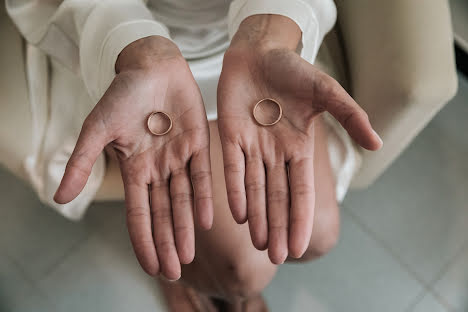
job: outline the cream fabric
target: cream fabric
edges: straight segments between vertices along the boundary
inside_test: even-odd
[[[359,104],[366,110],[374,127],[384,141],[384,147],[377,152],[369,152],[359,148],[363,158],[363,163],[353,180],[352,187],[366,187],[378,178],[382,173],[400,154],[433,117],[456,93],[457,79],[453,47],[453,39],[448,0],[417,0],[413,1],[403,0],[380,1],[368,0],[336,0],[339,14],[338,22],[343,40],[351,84],[350,92]]]
[[[150,35],[160,35],[174,40],[186,58],[201,89],[209,119],[216,119],[216,88],[221,68],[223,54],[232,36],[243,19],[250,15],[266,13],[285,15],[295,21],[302,30],[302,38],[299,53],[309,61],[313,62],[324,36],[332,27],[336,18],[336,8],[331,0],[298,0],[287,2],[276,0],[238,0],[234,1],[202,0],[195,1],[175,0],[151,0],[147,2],[136,0],[89,0],[41,1],[7,0],[6,7],[9,14],[26,40],[26,88],[29,99],[29,110],[30,132],[27,136],[31,145],[27,155],[22,159],[25,176],[42,200],[70,219],[79,219],[95,196],[104,178],[106,167],[104,154],[99,158],[83,191],[75,200],[65,205],[57,205],[52,198],[63,174],[66,163],[73,150],[83,121],[94,105],[104,93],[115,75],[114,65],[120,51],[131,42]],[[13,114],[19,121],[24,117]]]

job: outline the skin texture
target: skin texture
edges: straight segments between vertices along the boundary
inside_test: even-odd
[[[194,214],[201,228],[206,229],[211,228],[213,216],[209,146],[209,130],[201,94],[186,62],[175,45],[163,37],[148,37],[132,43],[120,54],[116,69],[118,74],[107,91],[85,121],[74,151],[67,165],[64,176],[55,196],[57,203],[66,203],[76,197],[84,186],[96,158],[106,145],[110,144],[117,154],[124,184],[128,229],[135,253],[143,269],[150,275],[156,275],[161,271],[167,279],[174,280],[180,278],[181,270],[180,263],[186,264],[192,261],[195,253],[194,236]],[[154,136],[147,130],[146,119],[152,111],[166,111],[174,120],[172,131],[163,136]]]
[[[248,224],[238,225],[232,217],[225,192],[225,182],[222,150],[217,121],[209,121],[210,135],[210,152],[213,181],[213,195],[214,213],[213,228],[208,232],[196,227],[196,257],[192,263],[182,266],[182,279],[172,284],[177,284],[178,288],[191,287],[199,293],[201,297],[222,298],[229,307],[238,305],[239,301],[244,302],[257,301],[261,292],[274,276],[278,266],[272,264],[266,251],[258,251],[251,242]],[[301,259],[290,259],[286,261],[310,261],[327,253],[336,245],[339,235],[339,209],[336,202],[335,183],[329,161],[328,148],[328,136],[329,130],[320,116],[315,123],[314,176],[321,182],[316,184],[315,210],[313,231],[308,249]],[[173,288],[169,289],[165,288],[165,297],[169,307],[192,306],[192,302],[185,302],[179,291]],[[111,162],[118,162],[112,152],[109,156]],[[195,311],[192,309],[174,309],[169,311]]]
[[[356,142],[365,148],[372,150],[380,148],[381,140],[372,129],[366,113],[359,106],[335,80],[301,58],[296,52],[298,27],[287,30],[293,22],[284,17],[263,17],[253,16],[244,21],[225,55],[223,68],[218,87],[218,125],[222,144],[228,201],[234,218],[239,224],[248,221],[253,245],[260,250],[268,249],[269,257],[274,264],[282,264],[287,257],[300,258],[308,247],[313,225],[315,198],[314,171],[314,121],[321,112],[328,111],[338,120]],[[276,125],[269,127],[259,126],[252,117],[252,109],[256,102],[264,98],[275,98],[283,107],[283,117]],[[277,41],[286,30],[285,40]],[[270,19],[280,19],[277,23]]]
[[[87,118],[54,200],[65,204],[76,197],[84,186],[96,159],[105,146],[109,145],[116,151],[124,185],[127,211],[127,225],[136,256],[144,270],[151,275],[161,273],[168,279],[178,279],[181,275],[181,264],[191,263],[195,254],[195,231],[197,231],[197,258],[183,273],[193,283],[209,284],[209,274],[202,275],[208,280],[203,281],[197,273],[209,267],[221,281],[223,295],[260,292],[274,274],[274,264],[283,263],[287,257],[300,258],[306,255],[308,259],[324,254],[327,229],[316,224],[317,219],[328,220],[326,203],[320,213],[315,208],[320,187],[314,184],[316,157],[316,123],[321,112],[328,111],[338,120],[358,144],[372,151],[381,147],[381,141],[372,129],[366,114],[336,81],[300,57],[295,51],[301,35],[298,25],[286,17],[256,14],[243,22],[225,54],[223,69],[218,87],[218,129],[224,164],[224,175],[216,175],[227,183],[216,183],[215,190],[228,198],[217,204],[217,210],[226,208],[227,201],[234,220],[249,225],[236,225],[231,218],[229,228],[224,213],[220,214],[218,227],[209,233],[198,230],[211,228],[213,217],[212,188],[210,162],[210,134],[201,95],[187,64],[176,46],[170,41],[158,36],[143,38],[127,46],[120,55],[116,65],[117,76],[105,94]],[[283,107],[283,119],[272,127],[260,127],[252,117],[253,104],[265,97],[275,98]],[[163,137],[152,136],[146,127],[146,119],[151,112],[163,110],[172,116],[174,123],[172,131]],[[329,167],[326,171],[328,189],[332,188]],[[252,240],[253,244],[259,251],[247,244],[245,238]],[[334,202],[329,195],[324,202]],[[337,215],[335,202],[331,210]],[[212,257],[218,260],[210,264]]]

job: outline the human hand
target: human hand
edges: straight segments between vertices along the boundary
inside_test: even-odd
[[[253,245],[260,250],[268,248],[270,260],[276,264],[283,263],[288,255],[297,258],[301,257],[307,248],[311,236],[314,216],[315,193],[314,184],[314,120],[321,112],[328,111],[337,119],[355,141],[366,149],[375,150],[381,148],[382,142],[371,126],[367,115],[343,88],[335,80],[304,60],[294,52],[301,36],[299,28],[293,21],[281,16],[255,15],[243,21],[224,58],[223,68],[218,87],[218,125],[222,143],[228,201],[234,218],[239,224],[248,221]],[[273,98],[281,104],[283,111],[282,119],[274,126],[260,126],[253,117],[252,110],[255,104],[263,98]]]
[[[135,253],[143,269],[153,277],[161,271],[170,280],[179,279],[181,272],[180,263],[186,264],[192,261],[195,255],[193,208],[199,225],[205,230],[211,227],[213,217],[208,124],[201,94],[186,62],[175,45],[164,37],[154,36],[135,41],[123,50],[116,63],[117,74],[111,85],[84,122],[77,144],[68,162],[63,178],[54,198],[59,203],[67,203],[76,197],[85,185],[94,163],[107,144],[113,147],[118,157],[124,185],[127,214],[127,226]],[[155,111],[164,111],[173,118],[173,129],[163,136],[155,136],[149,132],[146,124],[148,116]]]

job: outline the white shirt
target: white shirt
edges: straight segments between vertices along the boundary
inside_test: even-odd
[[[302,32],[302,39],[298,49],[302,57],[313,63],[324,36],[334,25],[336,18],[336,9],[332,0],[151,0],[49,0],[45,1],[23,0],[6,0],[7,11],[28,43],[26,57],[29,94],[33,116],[33,153],[24,161],[31,183],[42,201],[55,208],[69,219],[80,219],[102,182],[105,171],[105,160],[103,154],[97,161],[85,188],[76,199],[65,205],[58,205],[53,200],[53,196],[60,182],[67,161],[72,151],[84,119],[106,90],[115,76],[114,66],[119,53],[131,42],[150,35],[159,35],[172,39],[179,47],[189,64],[203,95],[208,119],[216,119],[216,90],[224,52],[240,24],[246,17],[257,14],[280,14],[288,17],[297,23]]]

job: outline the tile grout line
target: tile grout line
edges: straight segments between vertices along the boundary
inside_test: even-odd
[[[464,241],[460,248],[450,260],[445,263],[441,269],[437,273],[434,278],[430,281],[431,285],[439,281],[443,276],[458,260],[468,248],[468,239]]]
[[[389,253],[392,258],[412,277],[423,287],[423,293],[431,292],[431,285],[427,283],[401,258],[387,242],[382,239],[369,227],[350,209],[349,210],[346,206],[342,206],[343,211],[347,213],[357,225],[385,250]],[[454,308],[447,304],[444,299],[444,302],[440,302],[447,310],[452,311]],[[412,310],[407,310],[412,306],[414,300],[412,300],[406,310],[410,311]],[[418,294],[415,299],[420,295]]]
[[[71,254],[88,241],[94,236],[100,233],[100,228],[102,227],[98,227],[98,229],[93,231],[86,231],[85,234],[82,239],[79,240],[69,247],[60,258],[55,261],[54,265],[50,266],[50,268],[43,274],[44,275],[37,280],[41,282],[45,279],[56,270],[56,268],[68,258],[69,258]],[[98,225],[103,225],[103,221],[98,223],[100,224]]]
[[[104,221],[100,221],[102,222],[98,222],[98,228],[92,231],[86,231],[85,234],[82,239],[81,239],[76,242],[66,250],[62,256],[44,273],[42,277],[39,278],[39,282],[43,281],[45,279],[51,274],[53,273],[58,266],[62,263],[76,250],[82,245],[88,241],[94,236],[99,234],[103,225]],[[114,218],[118,217],[114,216],[110,218]]]
[[[434,296],[440,301],[444,303],[449,307],[451,311],[455,311],[455,309],[447,300],[447,299],[442,296],[434,287],[436,283],[442,279],[444,275],[448,272],[463,254],[465,252],[468,250],[468,238],[462,245],[455,255],[445,264],[443,266],[431,281],[430,280],[429,290],[433,296]]]
[[[55,304],[47,294],[43,292],[41,287],[38,285],[37,281],[31,278],[27,273],[22,266],[16,259],[12,257],[8,254],[5,254],[6,258],[13,264],[20,273],[21,275],[39,295],[44,298],[49,305],[55,310],[56,310],[56,306]]]
[[[62,256],[57,259],[53,265],[50,265],[49,269],[46,270],[42,276],[38,278],[38,281],[41,282],[54,272],[57,267],[62,263],[76,250],[83,244],[87,241],[88,241],[90,237],[93,233],[86,233],[83,238],[82,238],[73,244],[68,248],[65,251]]]
[[[447,308],[448,311],[453,312],[457,310],[442,296],[436,292],[431,288],[430,287],[429,292],[441,305],[442,305]]]
[[[422,291],[413,299],[405,310],[405,312],[413,312],[417,305],[422,301],[426,294],[430,293],[429,292],[426,288],[425,286]]]

